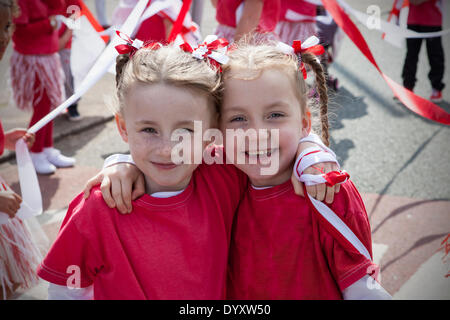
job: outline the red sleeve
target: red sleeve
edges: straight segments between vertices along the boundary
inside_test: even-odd
[[[4,132],[3,130],[1,120],[0,123],[0,155],[2,155],[4,151],[4,141],[5,139]]]
[[[90,214],[86,211],[94,209],[89,203],[83,199],[83,194],[79,194],[71,203],[58,235],[55,241],[44,259],[38,267],[37,272],[38,276],[47,281],[59,285],[65,285],[69,284],[74,285],[78,284],[83,288],[92,284],[97,273],[102,269],[103,265],[98,257],[98,253],[94,252],[94,245],[95,237],[89,240],[88,235],[82,233],[79,227],[79,217],[84,218]]]
[[[344,249],[337,240],[327,233],[323,233],[323,241],[331,272],[336,280],[341,291],[356,282],[367,274],[371,275],[376,267],[373,262],[367,259],[362,254],[351,253]],[[340,191],[336,196],[331,208],[347,225],[366,247],[372,257],[371,228],[364,204],[359,193],[351,181],[349,181],[341,185]]]

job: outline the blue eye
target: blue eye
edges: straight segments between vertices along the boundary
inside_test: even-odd
[[[281,113],[276,112],[272,113],[269,115],[270,120],[271,119],[279,118],[285,116]]]
[[[141,130],[142,132],[149,133],[154,134],[152,133],[157,133],[157,132],[154,128],[148,127],[150,128],[145,128]]]
[[[229,121],[232,122],[240,122],[245,121],[245,118],[241,116],[237,116],[233,118]]]

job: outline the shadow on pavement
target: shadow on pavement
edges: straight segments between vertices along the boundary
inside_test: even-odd
[[[41,189],[42,195],[42,199],[43,211],[45,211],[51,206],[51,202],[57,191],[60,186],[60,178],[56,176],[52,175],[46,176],[42,175],[38,175],[39,184]],[[11,184],[11,188],[16,192],[20,193],[20,185],[18,181]]]
[[[79,149],[87,144],[103,131],[106,125],[106,122],[96,122],[95,124],[88,126],[83,127],[80,131],[76,132],[75,131],[65,136],[58,139],[57,148],[60,149],[63,154],[67,156],[75,156]],[[63,139],[73,135],[77,135],[78,139]],[[84,134],[78,134],[82,132]]]
[[[349,81],[356,85],[365,92],[365,96],[369,97],[374,100],[377,104],[377,106],[381,106],[383,108],[391,115],[395,117],[405,117],[404,107],[399,104],[393,99],[388,99],[384,97],[371,88],[363,81],[357,77],[356,78],[356,73],[348,69],[337,61],[332,64],[334,68],[345,77],[346,81]]]
[[[344,87],[340,87],[338,92],[329,91],[329,104],[328,109],[329,113],[330,133],[330,146],[335,152],[341,165],[343,166],[349,155],[349,151],[355,147],[355,146],[352,140],[348,138],[337,140],[333,137],[333,130],[344,128],[343,120],[348,119],[355,119],[363,117],[367,115],[367,110],[368,106],[364,101],[364,97],[356,97]]]
[[[385,224],[388,220],[393,218],[400,214],[404,213],[408,213],[409,211],[410,210],[416,207],[424,204],[431,203],[438,201],[448,201],[448,199],[430,199],[428,200],[422,200],[402,206],[396,209],[389,213],[389,215],[382,220],[372,231],[372,234],[376,233],[376,231],[380,229],[381,226]],[[379,200],[378,198],[377,201]]]
[[[369,218],[372,218],[372,216],[379,204],[381,200],[400,173],[408,167],[426,147],[433,139],[437,134],[441,132],[443,128],[439,128],[441,129],[438,129],[427,139],[419,146],[418,146],[416,150],[412,155],[403,165],[392,177],[390,180],[380,192],[376,201],[370,213],[369,214]]]
[[[436,240],[437,239],[443,238],[449,234],[447,233],[444,233],[440,234],[435,234],[423,237],[416,241],[411,247],[401,254],[383,265],[383,271],[386,272],[386,269],[397,261],[409,254],[411,251]]]

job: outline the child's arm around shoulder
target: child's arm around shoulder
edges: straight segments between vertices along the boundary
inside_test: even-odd
[[[91,188],[100,184],[100,188],[105,202],[111,208],[117,208],[121,214],[130,213],[132,210],[132,201],[143,195],[145,192],[145,181],[143,173],[136,167],[132,158],[130,155],[120,154],[114,154],[105,159],[103,169],[86,183],[84,190],[84,198],[88,200]]]

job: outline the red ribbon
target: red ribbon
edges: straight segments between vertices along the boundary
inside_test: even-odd
[[[326,185],[330,187],[340,183],[346,182],[345,181],[350,178],[350,176],[347,172],[343,171],[332,171],[330,172],[329,172],[324,175],[323,176],[326,181]]]
[[[450,125],[450,114],[435,104],[415,94],[411,91],[398,84],[383,73],[377,64],[365,40],[354,23],[337,3],[336,0],[322,0],[323,4],[325,8],[331,15],[339,27],[344,31],[363,54],[373,65],[378,71],[391,89],[395,96],[411,111],[423,117],[443,124]]]
[[[211,54],[212,50],[216,50],[220,48],[226,47],[229,43],[225,38],[219,38],[210,43],[204,43],[199,45],[198,47],[206,47],[207,51],[203,54],[203,59],[208,59],[209,62],[221,71],[221,67],[220,63],[208,56],[209,55]],[[189,53],[193,53],[194,49],[191,47],[189,43],[185,42],[179,46],[184,51]]]
[[[118,30],[116,30],[116,33],[120,38],[126,42],[126,44],[123,44],[115,46],[115,48],[119,54],[129,54],[131,58],[137,50],[137,48],[133,46],[133,40],[126,34]]]
[[[118,30],[116,30],[116,34],[123,40],[127,42],[126,44],[123,44],[115,46],[115,48],[118,52],[120,54],[129,54],[131,59],[131,57],[135,54],[135,52],[139,49],[134,46],[133,45],[133,40],[126,34]],[[161,48],[161,44],[159,42],[153,41],[148,41],[143,44],[142,48],[149,48],[153,50],[157,50],[157,49]]]
[[[184,51],[190,53],[194,52],[193,51],[193,50],[189,43],[185,42],[184,43],[180,45],[180,48]]]
[[[294,53],[298,56],[303,53],[308,52],[312,53],[315,55],[322,55],[325,51],[324,47],[321,45],[316,45],[306,48],[303,49],[301,46],[301,41],[299,40],[294,40],[293,43],[292,48],[294,49]],[[307,77],[307,74],[306,69],[303,62],[302,62],[300,58],[301,63],[300,64],[300,70],[302,71],[303,77],[306,81]]]
[[[182,31],[183,25],[184,20],[193,0],[184,0],[178,16],[174,23],[170,34],[168,38],[168,43],[170,43],[174,41],[179,33]]]

